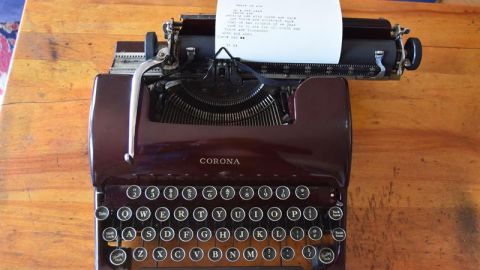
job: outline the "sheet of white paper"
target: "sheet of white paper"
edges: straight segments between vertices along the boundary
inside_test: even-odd
[[[246,61],[296,63],[338,63],[340,58],[343,31],[341,10],[339,0],[297,0],[293,1],[271,0],[217,0],[215,47],[216,52],[224,46],[232,55]],[[219,58],[227,58],[226,54],[222,52]]]

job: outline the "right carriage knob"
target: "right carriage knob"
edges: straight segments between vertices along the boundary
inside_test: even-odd
[[[420,40],[417,38],[408,38],[405,44],[405,48],[406,58],[407,59],[409,63],[404,66],[408,70],[416,70],[419,66],[421,62],[422,56],[422,46]]]

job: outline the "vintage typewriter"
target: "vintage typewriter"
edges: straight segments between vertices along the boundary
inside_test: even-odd
[[[400,78],[405,69],[414,70],[419,66],[422,53],[420,41],[416,38],[402,39],[410,31],[383,19],[343,18],[343,46],[339,64],[299,64],[246,62],[231,55],[226,59],[219,59],[214,49],[215,15],[184,15],[179,22],[172,20],[164,24],[165,42],[158,42],[155,33],[147,33],[145,42],[118,42],[110,73],[98,75],[95,81],[90,115],[89,148],[92,179],[95,191],[95,269],[233,269],[239,267],[246,269],[327,269],[336,270],[345,269],[347,195],[352,151],[350,107],[346,78],[379,80]]]

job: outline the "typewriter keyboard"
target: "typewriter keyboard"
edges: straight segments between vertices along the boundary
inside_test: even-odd
[[[311,269],[312,265],[319,269],[326,269],[336,260],[343,248],[342,242],[346,239],[344,216],[344,207],[339,196],[334,188],[322,186],[143,186],[132,185],[106,187],[95,211],[100,242],[104,247],[107,264],[115,268],[139,269],[150,267],[188,267],[275,266],[302,266],[306,269]]]

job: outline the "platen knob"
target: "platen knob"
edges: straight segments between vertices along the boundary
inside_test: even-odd
[[[416,70],[419,66],[421,62],[422,56],[422,46],[420,40],[417,38],[408,38],[405,44],[405,47],[406,59],[410,62],[404,66],[408,70]]]

